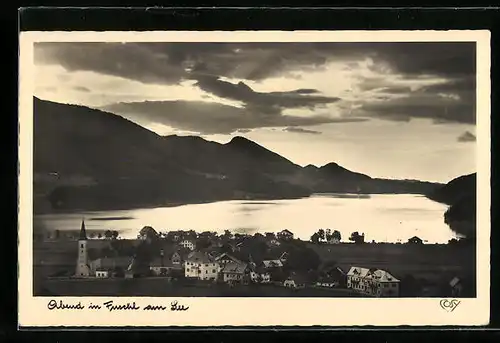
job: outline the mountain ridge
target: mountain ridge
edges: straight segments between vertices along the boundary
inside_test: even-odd
[[[234,137],[228,142],[223,144],[207,140],[197,136],[159,135],[119,115],[79,105],[63,104],[34,98],[34,131],[35,211],[42,212],[78,209],[110,209],[114,206],[127,207],[242,199],[272,199],[305,197],[314,193],[329,192],[386,193],[406,193],[427,194],[442,184],[418,181],[375,179],[367,175],[351,171],[334,162],[318,167],[310,165],[302,167],[257,143],[241,136]]]

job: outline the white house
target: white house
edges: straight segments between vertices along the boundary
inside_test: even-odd
[[[305,288],[307,281],[307,280],[305,276],[301,274],[295,273],[287,278],[284,282],[283,285],[290,288],[296,289]]]
[[[257,283],[270,283],[271,280],[270,273],[266,272],[258,271],[251,271],[250,274],[250,278],[252,282]]]
[[[95,274],[96,278],[108,278],[109,276],[109,271],[107,270],[97,269],[99,270],[96,270]]]
[[[399,285],[400,281],[388,272],[380,269],[371,269],[359,267],[351,267],[347,275],[347,287],[361,293],[381,297],[398,296],[399,292]]]
[[[328,244],[338,244],[340,243],[340,239],[339,241],[338,237],[333,237],[328,240]]]
[[[188,249],[192,251],[194,251],[196,247],[196,243],[193,240],[185,239],[186,240],[182,240],[179,244],[180,246]]]
[[[331,277],[324,277],[317,281],[316,284],[317,287],[330,288],[338,287],[339,285],[339,281]]]
[[[185,277],[190,278],[196,278],[202,280],[216,280],[218,276],[219,270],[219,263],[215,261],[216,260],[206,253],[196,251],[189,254],[185,262],[184,268],[185,272]]]

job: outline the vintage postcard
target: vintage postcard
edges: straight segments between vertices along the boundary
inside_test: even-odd
[[[128,326],[312,326],[485,325],[489,322],[490,252],[490,31],[465,31],[374,31],[92,32],[24,32],[20,33],[19,193],[19,327]]]

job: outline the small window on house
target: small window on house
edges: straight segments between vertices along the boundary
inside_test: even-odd
[[[82,250],[84,248],[84,244],[82,242],[81,246]]]
[[[213,268],[212,273],[215,273],[215,269],[214,270]]]
[[[188,272],[190,272],[190,269],[188,268],[185,270]]]

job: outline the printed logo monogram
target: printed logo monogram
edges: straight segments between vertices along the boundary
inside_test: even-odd
[[[440,302],[440,307],[449,312],[453,312],[458,306],[461,302],[460,300],[454,299],[449,300],[447,299],[442,299]]]

